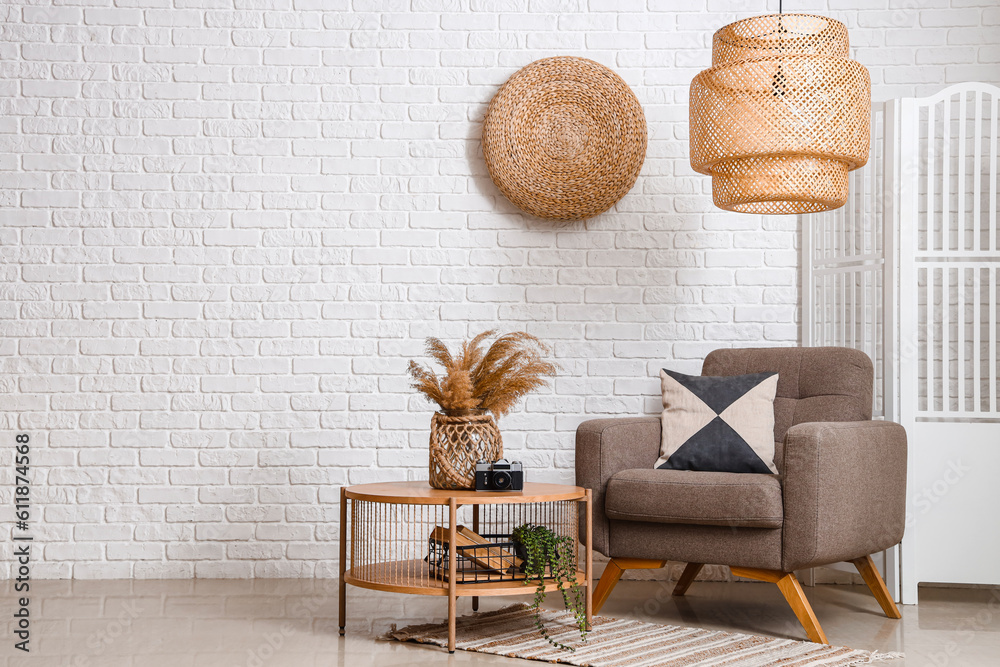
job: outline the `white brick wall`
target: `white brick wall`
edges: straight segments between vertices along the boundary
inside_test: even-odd
[[[14,432],[29,432],[33,442],[34,534],[41,551],[34,577],[334,576],[338,485],[425,476],[428,406],[410,392],[403,368],[429,334],[456,340],[491,326],[526,329],[552,342],[563,369],[551,392],[537,395],[501,423],[508,453],[525,461],[533,479],[572,481],[574,427],[586,417],[653,412],[658,404],[656,373],[662,365],[695,372],[706,351],[722,346],[797,342],[796,220],[735,215],[712,210],[708,180],[687,165],[687,86],[710,61],[710,33],[732,20],[767,11],[765,2],[600,0],[138,0],[120,8],[105,0],[89,0],[78,5],[0,7],[0,393],[4,428],[1,519],[11,520],[10,465]],[[526,218],[498,194],[485,173],[478,142],[482,115],[497,87],[522,65],[557,53],[586,56],[612,67],[635,89],[650,125],[647,159],[635,188],[613,211],[585,223],[555,224]],[[993,1],[801,0],[787,9],[828,14],[848,23],[856,58],[871,69],[875,99],[931,92],[957,80],[1000,80],[1000,10]]]

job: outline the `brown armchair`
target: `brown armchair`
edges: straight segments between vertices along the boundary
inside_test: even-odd
[[[777,583],[812,642],[829,643],[793,571],[843,561],[853,562],[888,617],[901,617],[869,555],[897,544],[903,536],[905,511],[906,433],[899,424],[872,420],[873,364],[863,352],[844,348],[717,349],[704,360],[702,375],[723,376],[770,371],[780,373],[774,404],[777,475],[666,470],[652,469],[659,453],[661,421],[659,417],[589,420],[578,427],[576,441],[576,484],[593,490],[593,548],[611,559],[594,593],[594,613],[598,611],[626,569],[662,567],[668,560],[687,562],[673,595],[683,595],[704,564],[728,565],[734,575]]]

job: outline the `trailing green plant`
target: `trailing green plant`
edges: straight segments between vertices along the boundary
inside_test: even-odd
[[[582,641],[586,641],[587,623],[585,601],[581,590],[576,581],[576,544],[572,537],[558,535],[544,525],[523,524],[513,530],[511,540],[521,545],[525,553],[525,586],[535,581],[536,587],[533,603],[535,625],[543,637],[553,646],[571,651],[575,649],[552,639],[545,627],[541,617],[541,605],[546,595],[547,577],[555,581],[560,592],[566,609],[572,613],[580,632]]]

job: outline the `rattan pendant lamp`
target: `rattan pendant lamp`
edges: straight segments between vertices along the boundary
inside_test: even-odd
[[[723,27],[713,36],[712,67],[698,74],[690,86],[690,161],[696,172],[712,176],[714,205],[726,210],[760,214],[793,214],[826,211],[845,205],[848,194],[848,172],[866,164],[869,152],[870,80],[867,68],[848,58],[848,32],[842,23],[825,17],[805,14],[784,14],[780,13],[749,18]]]

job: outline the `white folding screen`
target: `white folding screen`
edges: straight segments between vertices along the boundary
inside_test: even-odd
[[[998,267],[1000,263],[997,208],[998,172],[998,88],[982,84],[960,84],[929,98],[899,100],[898,137],[894,151],[898,154],[899,320],[901,351],[899,362],[900,403],[898,420],[907,428],[910,446],[908,528],[902,547],[901,572],[903,602],[916,602],[918,582],[1000,585],[1000,522],[995,511],[1000,504],[1000,422],[998,353]]]
[[[997,264],[1000,253],[997,243],[997,88],[969,84],[948,89],[934,98],[901,100],[902,134],[912,132],[917,142],[901,141],[899,154],[906,171],[900,178],[900,199],[903,215],[916,222],[901,229],[903,279],[919,288],[918,298],[901,312],[910,328],[918,362],[910,375],[917,386],[916,403],[909,408],[916,419],[994,418],[998,416],[996,314]]]
[[[887,105],[875,103],[871,115],[871,152],[867,165],[849,174],[849,199],[844,207],[826,213],[800,216],[802,223],[803,312],[802,317],[803,344],[807,346],[843,346],[862,350],[872,359],[875,373],[873,416],[877,419],[892,418],[897,405],[893,358],[895,347],[894,275],[896,270],[894,240],[885,221],[892,218],[892,200],[884,195],[893,185],[886,178],[885,166],[891,157],[886,153]],[[873,559],[898,600],[899,581],[897,551],[893,549]],[[855,571],[854,565],[838,564],[829,567],[849,572]]]
[[[849,201],[844,207],[827,213],[802,216],[803,315],[802,320],[804,344],[810,346],[841,346],[859,349],[867,353],[875,365],[876,380],[874,413],[878,418],[886,413],[885,385],[887,332],[884,306],[887,296],[884,276],[893,272],[891,245],[883,223],[886,214],[882,165],[884,158],[884,105],[874,104],[871,118],[872,153],[867,166],[849,173]]]
[[[841,210],[803,217],[803,342],[807,345],[841,345],[863,349],[876,365],[876,413],[907,427],[909,450],[907,529],[897,560],[893,553],[885,562],[887,581],[904,603],[915,603],[919,582],[1000,584],[1000,521],[993,510],[1000,502],[1000,390],[998,308],[1000,255],[997,206],[998,174],[998,88],[971,82],[953,86],[932,97],[893,100],[873,111],[872,155],[866,168],[851,173],[851,201]]]

